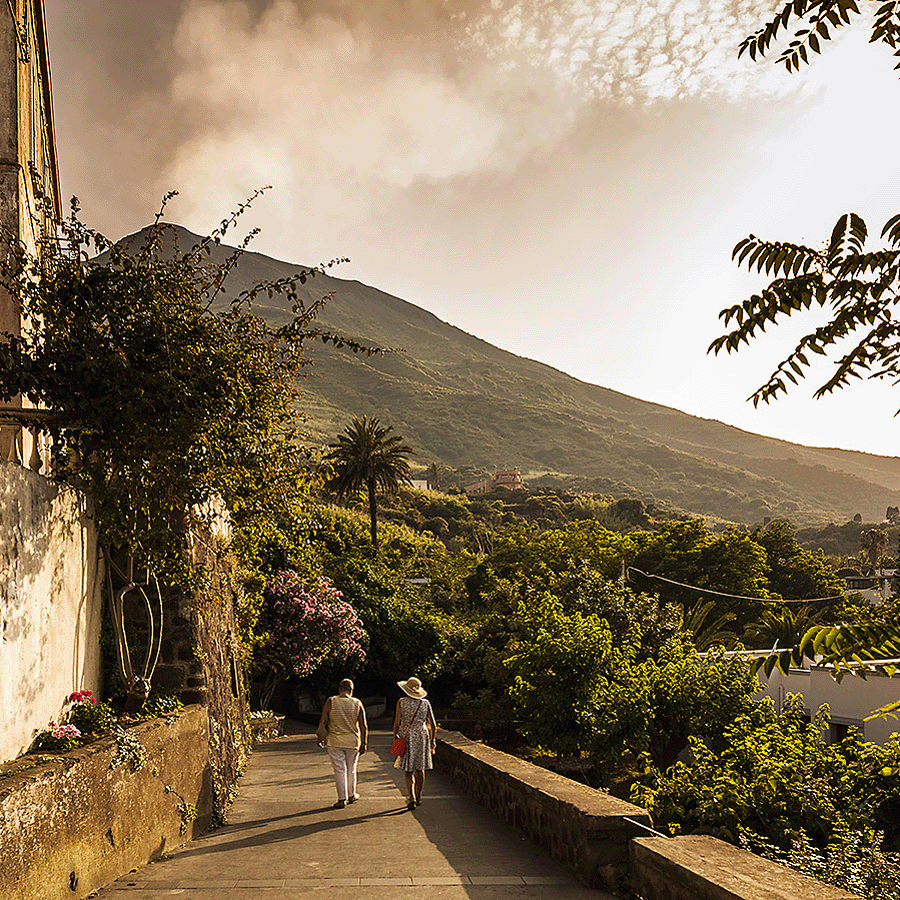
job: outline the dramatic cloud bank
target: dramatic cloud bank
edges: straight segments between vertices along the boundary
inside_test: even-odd
[[[531,3],[379,2],[375,3],[187,0],[175,28],[169,103],[174,111],[172,157],[154,185],[159,193],[173,186],[186,189],[178,210],[197,227],[263,183],[277,188],[260,209],[268,237],[277,252],[321,256],[345,246],[362,221],[374,231],[390,225],[391,211],[430,184],[445,184],[459,210],[484,201],[482,177],[511,178],[534,161],[569,144],[620,129],[617,109],[657,101],[737,96],[742,90],[766,91],[785,80],[735,61],[736,42],[758,19],[750,4],[680,0],[650,4],[603,2],[593,5],[577,0]]]
[[[808,415],[782,402],[772,414],[750,411],[743,400],[781,356],[777,339],[770,355],[713,361],[704,352],[717,330],[716,312],[760,285],[735,271],[729,251],[749,231],[776,239],[821,241],[841,213],[855,209],[877,227],[900,206],[900,170],[891,111],[900,103],[900,87],[888,55],[865,44],[865,24],[835,42],[813,67],[791,76],[773,63],[737,59],[738,43],[774,12],[769,0],[161,0],[83,0],[48,5],[64,190],[80,195],[88,219],[114,237],[147,224],[166,190],[181,191],[168,214],[194,230],[206,230],[262,184],[274,185],[245,219],[263,230],[253,249],[306,264],[340,255],[354,260],[339,273],[388,289],[501,346],[622,391],[749,427],[823,443],[843,440],[813,436],[812,426],[849,419],[813,403]]]

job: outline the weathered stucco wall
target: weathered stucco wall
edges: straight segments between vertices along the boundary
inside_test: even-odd
[[[29,746],[36,730],[46,727],[48,720],[57,716],[66,697],[74,690],[90,689],[96,693],[100,690],[100,634],[102,614],[101,572],[94,529],[83,497],[16,464],[0,462],[0,761],[13,758]]]
[[[118,749],[113,738],[103,739],[81,749],[59,755],[58,760],[16,773],[16,768],[29,762],[29,756],[3,767],[14,772],[0,777],[0,882],[5,900],[54,900],[82,898],[131,870],[196,837],[209,826],[212,808],[208,713],[204,707],[192,706],[174,721],[159,719],[129,729],[147,751],[146,765],[134,772],[127,765],[112,765]],[[198,818],[188,822],[179,808],[182,800],[197,807]]]

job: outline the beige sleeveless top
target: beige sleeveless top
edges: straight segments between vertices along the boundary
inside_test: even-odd
[[[328,724],[327,746],[337,748],[356,748],[360,746],[359,714],[362,703],[356,698],[350,697],[332,696],[331,701],[331,707]]]

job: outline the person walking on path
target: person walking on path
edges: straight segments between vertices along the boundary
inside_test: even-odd
[[[341,809],[359,799],[357,791],[357,766],[359,755],[366,751],[368,731],[364,707],[360,700],[352,696],[354,685],[351,679],[343,679],[339,686],[339,695],[326,699],[317,731],[319,746],[326,746],[333,768],[338,800],[332,808]]]
[[[424,771],[432,768],[432,756],[436,743],[436,723],[430,703],[426,698],[427,694],[418,678],[412,677],[405,681],[396,682],[406,695],[398,700],[393,725],[394,738],[405,737],[407,741],[403,755],[398,757],[399,767],[404,770],[408,795],[407,808],[411,810],[420,805],[424,779]]]

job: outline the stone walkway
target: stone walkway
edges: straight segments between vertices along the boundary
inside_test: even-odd
[[[256,747],[225,826],[191,843],[169,857],[136,870],[94,895],[105,900],[142,900],[185,894],[185,900],[219,900],[311,897],[332,900],[368,895],[386,898],[435,898],[439,900],[521,898],[554,900],[614,900],[609,894],[583,887],[569,873],[461,793],[439,773],[427,773],[422,805],[412,812],[406,810],[403,774],[391,767],[389,733],[377,727],[370,734],[370,751],[362,756],[359,768],[359,801],[341,811],[330,808],[336,797],[328,756],[317,748],[312,730],[299,725],[301,732]]]

